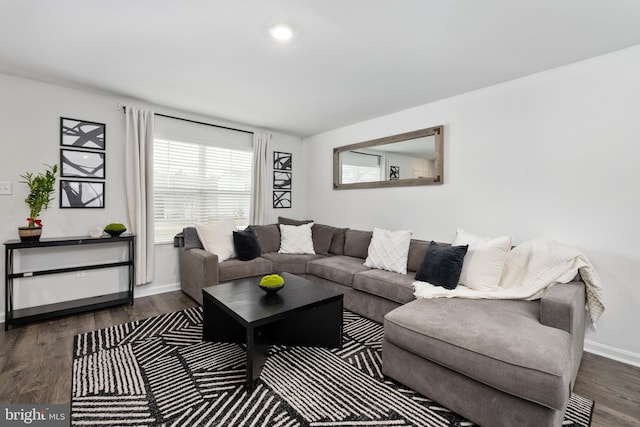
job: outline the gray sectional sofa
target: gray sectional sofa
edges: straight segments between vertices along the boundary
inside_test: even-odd
[[[200,249],[179,249],[181,282],[183,291],[202,304],[202,288],[239,278],[283,272],[293,273],[344,294],[344,308],[384,324],[382,360],[384,374],[482,426],[560,426],[582,358],[585,320],[585,287],[582,281],[553,285],[540,300],[529,301],[507,300],[475,300],[456,298],[414,299],[412,285],[416,272],[425,256],[430,241],[411,240],[406,275],[364,266],[372,231],[346,229],[316,224],[313,228],[314,255],[281,254],[279,225],[252,226],[262,252],[261,256],[249,261],[234,259],[218,262],[218,256]],[[282,220],[294,225],[299,222]]]

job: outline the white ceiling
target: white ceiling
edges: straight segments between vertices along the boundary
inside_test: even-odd
[[[0,0],[0,72],[116,95],[301,136],[307,136],[631,46],[640,44],[640,1],[634,0],[231,0]],[[284,46],[269,39],[267,29],[272,22],[287,21],[299,31],[295,41]]]

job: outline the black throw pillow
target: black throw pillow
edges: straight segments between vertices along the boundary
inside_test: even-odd
[[[424,258],[416,274],[415,279],[448,289],[454,289],[458,284],[463,264],[464,258],[468,249],[468,245],[460,246],[442,247],[432,240]]]
[[[238,259],[245,261],[251,260],[260,256],[261,250],[256,236],[253,230],[248,226],[244,231],[233,231],[234,245]]]

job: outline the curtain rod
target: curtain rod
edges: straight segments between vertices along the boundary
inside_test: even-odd
[[[208,123],[198,121],[189,119],[172,116],[154,112],[154,115],[157,116],[173,119],[192,123],[197,124],[209,126],[223,129],[246,133],[254,135],[254,132],[235,128],[229,127]],[[123,109],[125,112],[126,106],[119,104],[116,106]]]

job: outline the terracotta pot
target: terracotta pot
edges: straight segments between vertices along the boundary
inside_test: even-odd
[[[42,233],[42,227],[32,227],[34,228],[26,227],[18,227],[18,234],[21,241],[26,242],[35,241],[39,241],[40,237]]]

